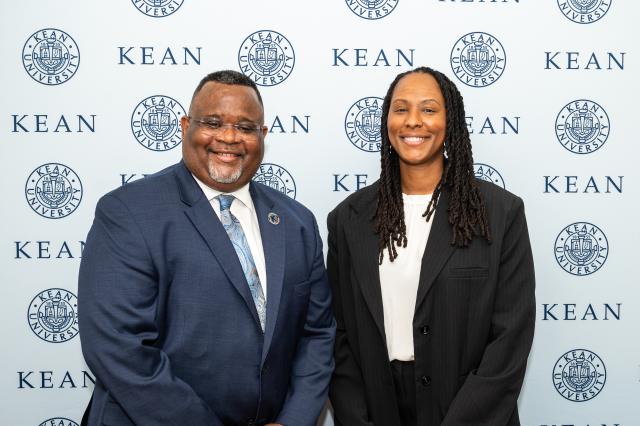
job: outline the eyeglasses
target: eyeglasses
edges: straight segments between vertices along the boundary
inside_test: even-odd
[[[187,115],[188,119],[197,123],[204,134],[212,136],[217,136],[223,133],[227,127],[234,128],[237,132],[246,137],[257,137],[264,127],[253,123],[238,123],[234,124],[228,123],[224,123],[220,120],[213,118],[195,118]]]

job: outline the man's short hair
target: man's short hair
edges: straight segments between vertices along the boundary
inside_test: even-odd
[[[256,92],[260,105],[263,106],[263,102],[257,86],[254,81],[242,73],[232,70],[221,70],[209,74],[202,79],[196,88],[192,97],[192,101],[205,84],[209,82],[215,82],[230,85],[238,85],[250,87]]]

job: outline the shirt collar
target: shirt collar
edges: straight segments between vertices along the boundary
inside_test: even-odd
[[[232,192],[222,192],[210,187],[201,181],[192,173],[192,175],[196,182],[202,190],[207,199],[211,202],[215,197],[221,194],[227,194],[232,195],[241,202],[252,211],[254,207],[249,189],[249,182],[238,189]]]

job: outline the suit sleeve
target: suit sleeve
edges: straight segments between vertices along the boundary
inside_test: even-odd
[[[331,309],[331,293],[326,274],[321,240],[315,219],[312,219],[315,242],[312,269],[309,277],[310,285],[310,296],[306,320],[303,333],[298,343],[290,383],[289,391],[283,407],[276,422],[287,426],[315,426],[320,413],[326,401],[329,383],[334,366],[333,355],[333,349],[335,336],[335,322]]]
[[[517,406],[517,399],[523,382],[527,359],[532,344],[535,321],[535,281],[533,261],[522,200],[517,198],[507,216],[499,263],[498,278],[489,339],[478,369],[471,372],[454,399],[442,424],[444,426],[494,426],[507,425]]]
[[[328,247],[327,266],[329,278],[333,294],[333,305],[337,326],[336,331],[335,360],[336,364],[330,387],[330,398],[334,412],[334,419],[336,426],[373,426],[369,419],[365,396],[365,390],[361,371],[354,359],[345,329],[342,291],[340,279],[340,268],[338,260],[340,255],[336,241],[337,237],[336,212],[330,213],[327,220],[328,230]]]
[[[139,227],[125,205],[114,196],[106,195],[97,204],[95,219],[87,239],[79,274],[79,321],[83,354],[87,363],[99,381],[135,424],[154,426],[183,425],[186,418],[190,425],[222,426],[221,422],[189,385],[173,374],[168,356],[154,344],[163,338],[156,319],[158,310],[158,273]]]

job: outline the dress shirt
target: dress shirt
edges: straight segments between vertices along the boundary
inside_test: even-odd
[[[384,323],[389,360],[410,361],[414,360],[413,329],[413,321],[422,260],[433,220],[433,215],[428,223],[423,215],[432,195],[409,195],[403,194],[403,201],[407,240],[407,247],[396,247],[398,256],[393,262],[389,261],[388,252],[385,251],[383,263],[379,267],[380,281],[383,305]]]
[[[233,195],[235,198],[230,207],[230,211],[239,221],[246,238],[255,264],[266,301],[267,295],[267,283],[265,257],[258,220],[249,189],[249,182],[234,192],[224,193],[210,187],[205,184],[192,174],[195,180],[202,190],[219,219],[220,217],[220,206],[219,201],[215,197],[221,194],[226,194]]]

